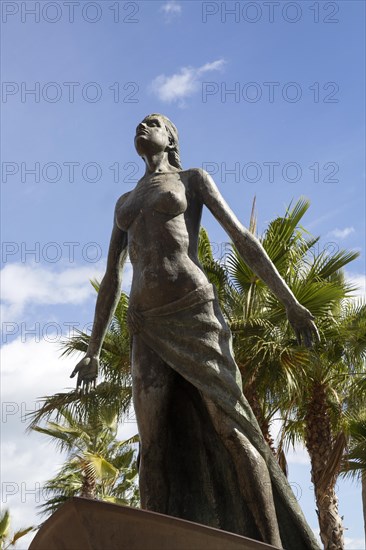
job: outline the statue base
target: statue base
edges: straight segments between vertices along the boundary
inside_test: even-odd
[[[274,547],[251,539],[177,518],[143,510],[120,506],[100,501],[74,497],[69,500],[44,523],[30,545],[29,550],[173,550],[258,550],[268,550]]]

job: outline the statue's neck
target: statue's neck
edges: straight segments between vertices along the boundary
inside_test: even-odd
[[[168,160],[168,154],[164,151],[148,157],[143,157],[146,165],[146,169],[145,176],[151,175],[152,173],[167,172],[173,170]]]

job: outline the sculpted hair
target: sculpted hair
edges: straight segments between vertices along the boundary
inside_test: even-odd
[[[167,130],[172,140],[172,147],[169,151],[168,156],[169,163],[173,166],[179,169],[182,169],[180,158],[179,146],[178,133],[176,126],[165,116],[161,114],[157,113],[153,113],[145,117],[145,119],[156,117],[160,118],[164,123]]]

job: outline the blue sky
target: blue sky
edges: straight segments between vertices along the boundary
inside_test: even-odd
[[[6,413],[2,424],[3,462],[6,504],[10,504],[18,523],[34,522],[35,497],[30,491],[55,471],[62,458],[38,437],[25,435],[21,411],[34,408],[35,397],[71,387],[68,375],[74,361],[58,359],[60,340],[73,324],[80,328],[92,320],[95,297],[88,280],[103,275],[115,201],[121,194],[133,188],[144,167],[133,147],[135,125],[149,112],[163,112],[178,126],[183,167],[205,167],[213,176],[225,198],[242,221],[247,224],[255,194],[260,231],[293,200],[305,195],[312,202],[303,224],[315,235],[322,235],[321,245],[360,250],[360,258],[347,268],[348,277],[364,287],[365,274],[364,49],[364,3],[360,1],[321,2],[202,2],[196,1],[74,2],[74,14],[67,2],[2,2],[2,150],[2,335],[3,366],[2,397]],[[340,489],[340,512],[344,515],[349,549],[364,548],[359,486],[344,483]],[[302,488],[301,503],[312,527],[317,529],[305,452],[300,450],[291,457],[291,476]],[[209,213],[202,220],[218,247],[228,239]],[[128,288],[132,270],[127,266],[123,287]],[[40,464],[39,447],[44,455]]]

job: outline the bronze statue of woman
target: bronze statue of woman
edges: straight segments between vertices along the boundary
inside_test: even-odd
[[[237,533],[289,550],[318,549],[317,542],[302,513],[287,481],[263,437],[255,417],[243,393],[240,374],[233,357],[230,331],[220,310],[215,289],[208,281],[197,256],[200,223],[203,206],[207,206],[225,230],[243,259],[285,306],[289,320],[299,340],[308,346],[318,335],[311,313],[299,303],[279,274],[257,239],[243,227],[225,202],[211,177],[201,169],[183,170],[180,163],[177,128],[161,114],[148,115],[137,127],[135,139],[136,152],[145,160],[146,172],[133,190],[121,196],[116,205],[106,271],[98,295],[93,328],[87,353],[74,369],[72,376],[78,374],[77,385],[89,386],[95,383],[98,371],[98,359],[104,337],[120,295],[121,273],[128,250],[133,267],[128,321],[132,339],[131,365],[133,380],[133,397],[141,444],[139,475],[142,508],[195,521]]]

